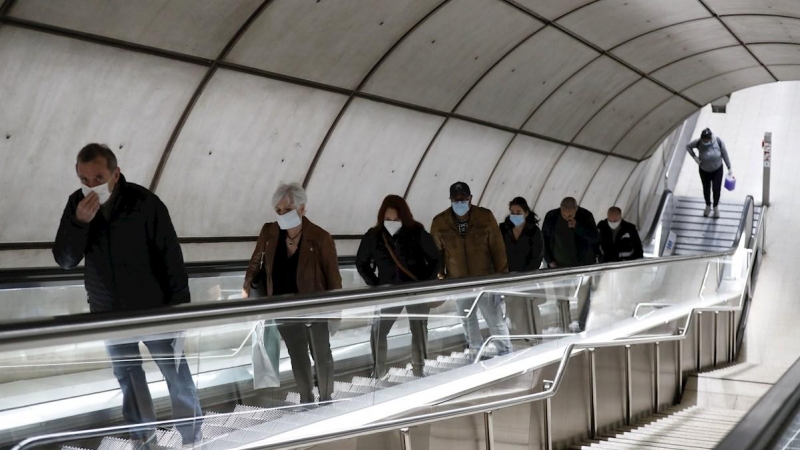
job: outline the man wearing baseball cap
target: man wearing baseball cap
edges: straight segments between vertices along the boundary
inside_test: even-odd
[[[449,279],[486,276],[508,272],[508,265],[504,242],[498,223],[490,210],[473,205],[470,187],[465,182],[456,182],[450,188],[450,197],[451,207],[436,216],[431,224],[431,234],[441,254],[440,279]],[[479,309],[487,323],[493,336],[509,336],[508,327],[504,320],[501,306],[503,300],[498,296],[493,297],[482,297],[475,309],[472,299],[457,300],[458,310],[465,315],[462,320],[470,350],[476,351],[482,346],[483,342],[479,326],[476,309]],[[504,354],[511,351],[511,342],[507,339],[499,339],[493,341],[499,353]]]

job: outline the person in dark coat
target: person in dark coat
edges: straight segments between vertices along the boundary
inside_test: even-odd
[[[359,273],[369,286],[399,284],[436,279],[439,268],[439,252],[431,236],[419,222],[415,221],[407,204],[403,198],[396,195],[389,195],[384,200],[379,210],[377,224],[366,233],[362,239],[356,257],[356,266]],[[412,369],[415,376],[423,376],[424,362],[427,357],[427,317],[431,308],[425,303],[406,305],[407,314],[417,317],[408,319],[412,337]],[[375,378],[382,378],[386,373],[387,341],[388,335],[398,315],[402,312],[403,306],[381,309],[381,318],[373,322],[371,341]]]
[[[531,211],[526,200],[521,197],[516,197],[509,204],[509,215],[504,222],[500,224],[500,229],[503,235],[508,260],[509,272],[523,272],[539,270],[542,264],[544,244],[542,233],[538,226],[539,222],[536,214]]]
[[[550,268],[574,267],[595,264],[597,260],[595,248],[599,241],[599,233],[592,213],[585,209],[578,206],[577,201],[570,196],[562,200],[560,208],[549,211],[546,216],[542,227],[545,249],[545,260]]]
[[[622,210],[618,207],[614,206],[608,210],[607,219],[601,221],[598,225],[600,237],[601,258],[602,262],[606,262],[629,261],[643,258],[643,246],[639,235],[635,225],[622,219]]]
[[[56,261],[63,269],[72,269],[85,259],[85,284],[91,313],[145,310],[190,302],[188,279],[180,246],[167,209],[158,197],[143,187],[126,181],[119,168],[115,154],[105,145],[89,144],[80,151],[77,158],[76,171],[82,187],[70,196],[65,207],[52,251]],[[106,347],[123,394],[123,415],[127,423],[134,424],[153,422],[157,419],[142,363],[138,339],[131,342],[106,343]],[[192,376],[180,346],[179,338],[144,341],[167,383],[172,403],[173,418],[178,419],[201,417],[202,413]],[[201,439],[200,420],[177,426],[185,445],[196,443]],[[131,432],[133,439],[151,441],[155,436],[154,430]]]

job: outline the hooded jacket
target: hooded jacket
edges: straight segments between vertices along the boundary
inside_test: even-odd
[[[330,234],[303,216],[302,221],[303,236],[298,250],[297,284],[298,294],[308,294],[342,288],[342,279],[339,271],[337,254],[334,241]],[[243,288],[249,295],[252,282],[260,268],[263,251],[264,268],[266,275],[267,295],[272,297],[274,289],[272,274],[274,261],[280,233],[280,226],[275,222],[264,224],[258,238],[257,243],[246,271]]]
[[[125,177],[121,175],[110,200],[111,208],[109,220],[99,211],[89,224],[80,223],[76,217],[77,204],[85,198],[80,189],[70,196],[62,216],[53,251],[56,262],[64,269],[74,268],[85,258],[85,285],[91,312],[103,312],[147,309],[189,302],[190,296],[187,276],[181,249],[167,209],[158,197],[143,187],[126,181]]]
[[[431,234],[436,245],[440,252],[442,260],[439,277],[444,278],[460,278],[485,276],[508,272],[508,263],[502,235],[492,211],[471,204],[469,215],[469,220],[466,235],[462,237],[454,221],[452,209],[448,208],[434,218],[431,227]]]
[[[431,236],[420,223],[413,227],[403,227],[394,236],[390,236],[383,226],[371,228],[364,236],[359,246],[356,258],[356,267],[359,273],[366,283],[371,286],[405,283],[415,281],[398,268],[386,245],[387,241],[400,263],[420,281],[435,279],[438,273],[439,259],[439,252]],[[374,274],[377,268],[378,275]]]
[[[723,160],[729,171],[731,169],[731,165],[727,150],[723,141],[712,133],[711,141],[708,145],[704,144],[701,139],[697,139],[690,142],[686,145],[686,149],[694,159],[696,156],[693,149],[697,148],[699,155],[700,165],[700,169],[706,172],[714,172],[723,166]]]
[[[522,272],[539,270],[543,259],[544,247],[544,242],[542,233],[537,224],[534,214],[530,213],[527,217],[522,231],[518,239],[514,239],[514,232],[515,226],[508,217],[504,222],[500,224],[500,229],[504,240],[509,268],[510,272]]]

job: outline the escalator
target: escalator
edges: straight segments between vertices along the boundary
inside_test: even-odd
[[[720,218],[704,217],[705,203],[703,199],[683,197],[678,197],[676,201],[676,206],[672,216],[672,225],[671,230],[676,234],[675,255],[693,255],[705,253],[724,252],[731,248],[736,238],[736,233],[746,207],[745,203],[722,202],[719,204]],[[753,233],[757,228],[761,210],[761,206],[754,206]]]
[[[0,325],[0,446],[20,448],[132,449],[140,443],[128,440],[131,429],[121,423],[119,388],[103,350],[107,340],[134,342],[179,333],[201,399],[203,442],[195,448],[426,448],[492,448],[493,444],[534,448],[567,448],[604,437],[668,411],[679,403],[688,375],[734,361],[742,315],[760,239],[749,239],[750,222],[740,222],[733,244],[726,252],[604,265],[597,267],[390,288],[342,291],[292,299],[203,302],[171,309],[111,316],[71,315]],[[281,348],[280,387],[254,389],[250,336],[256,322],[273,320],[334,321],[341,325],[331,341],[335,362],[334,399],[328,403],[299,404],[285,348]],[[379,380],[370,377],[370,329],[384,308],[418,303],[438,303],[428,316],[429,348],[424,377],[415,377],[409,368],[409,315],[401,313],[389,338],[389,375]],[[476,302],[503,297],[514,353],[497,356],[490,336],[480,353],[465,350],[460,318],[477,312]],[[170,417],[170,404],[165,382],[149,355],[142,359],[160,420],[150,425],[158,437],[149,448],[182,448],[182,442]],[[586,317],[578,334],[568,334],[579,317]],[[458,311],[456,300],[470,299],[470,309]]]

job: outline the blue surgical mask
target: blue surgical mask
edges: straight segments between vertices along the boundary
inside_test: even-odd
[[[525,216],[523,215],[513,215],[513,214],[509,216],[510,221],[516,226],[518,226],[522,225],[525,221]]]
[[[462,201],[460,202],[452,202],[452,208],[457,216],[462,216],[466,215],[469,211],[470,207],[469,201]]]

